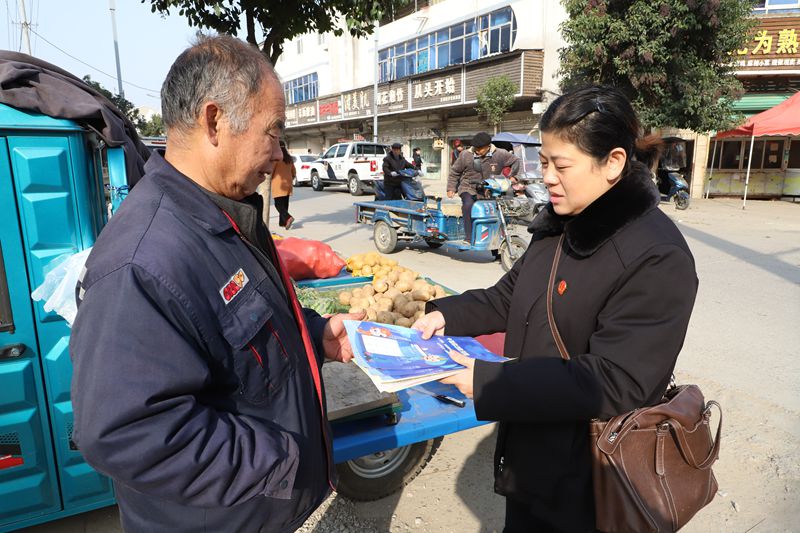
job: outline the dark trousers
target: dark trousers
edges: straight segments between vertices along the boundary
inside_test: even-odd
[[[529,506],[514,500],[510,498],[506,498],[506,518],[503,533],[560,533],[564,530],[533,514]],[[586,533],[597,533],[593,527],[580,530]]]
[[[274,203],[275,207],[279,214],[279,226],[284,227],[287,221],[291,216],[288,211],[289,203],[289,196],[284,196],[274,197]]]
[[[465,240],[470,241],[472,240],[472,219],[471,212],[473,205],[477,199],[477,195],[473,195],[468,192],[463,192],[459,195],[462,201],[462,213],[464,222],[465,236]]]

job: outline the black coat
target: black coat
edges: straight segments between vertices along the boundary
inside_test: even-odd
[[[478,419],[500,421],[495,460],[495,491],[530,506],[532,513],[562,531],[587,531],[593,528],[594,512],[591,482],[588,422],[593,418],[608,418],[639,407],[656,404],[666,388],[684,340],[698,285],[693,257],[675,224],[657,208],[658,195],[646,168],[634,162],[634,171],[576,217],[559,217],[549,208],[531,224],[532,244],[513,269],[493,287],[435,301],[428,310],[438,309],[445,315],[447,335],[474,335],[506,331],[504,354],[516,360],[503,364],[477,362],[474,377],[475,408]],[[554,286],[554,317],[572,359],[568,362],[561,359],[548,326],[545,294],[556,245],[562,232],[567,233]],[[557,289],[562,279],[566,284],[563,294]]]
[[[384,175],[384,182],[389,185],[399,185],[404,178],[403,176],[391,176],[391,172],[398,172],[404,169],[414,169],[414,166],[401,155],[397,157],[390,151],[384,158],[382,168]]]

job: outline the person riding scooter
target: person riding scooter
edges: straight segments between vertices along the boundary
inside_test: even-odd
[[[452,198],[457,194],[461,197],[466,242],[471,242],[472,228],[472,219],[471,215],[472,207],[477,198],[477,187],[485,180],[492,176],[501,174],[504,168],[510,167],[509,178],[515,182],[520,169],[520,161],[516,156],[504,149],[495,147],[491,142],[491,138],[487,132],[479,132],[472,138],[472,148],[463,151],[451,168],[447,186],[447,198]]]
[[[421,186],[414,181],[414,177],[419,174],[412,163],[405,159],[401,152],[402,146],[398,141],[391,145],[391,150],[383,160],[383,170],[384,176],[382,187],[376,183],[376,200],[387,200],[400,199],[401,195],[408,200],[421,201],[425,198],[421,190]]]

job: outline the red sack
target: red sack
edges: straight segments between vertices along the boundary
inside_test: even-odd
[[[330,246],[319,241],[290,237],[282,239],[278,239],[274,241],[280,257],[288,271],[289,276],[296,280],[315,278],[327,278],[337,276],[346,264],[344,260],[336,254]]]

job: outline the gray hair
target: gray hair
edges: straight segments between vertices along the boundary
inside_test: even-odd
[[[195,42],[175,60],[161,88],[162,119],[167,129],[190,130],[195,127],[204,103],[213,101],[227,118],[233,133],[242,133],[247,127],[252,115],[251,99],[260,89],[264,80],[270,78],[279,81],[272,66],[265,56],[253,46],[229,35],[208,35],[198,34]]]

